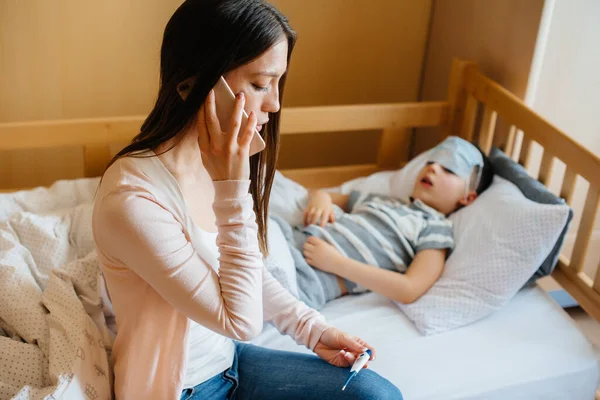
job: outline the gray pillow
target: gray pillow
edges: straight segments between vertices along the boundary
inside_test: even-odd
[[[565,200],[558,197],[548,190],[545,185],[530,176],[522,166],[514,161],[498,148],[492,147],[489,157],[489,159],[494,169],[494,173],[516,185],[529,200],[542,204],[566,204]],[[536,272],[527,282],[524,286],[529,286],[535,283],[537,279],[551,274],[555,267],[571,221],[573,217],[573,212],[570,207],[566,224],[552,250]]]

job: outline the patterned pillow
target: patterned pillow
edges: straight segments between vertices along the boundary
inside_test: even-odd
[[[516,185],[496,175],[492,184],[473,204],[458,211],[451,216],[456,246],[446,263],[442,276],[428,292],[413,304],[397,304],[412,321],[420,332],[426,335],[440,333],[476,322],[505,305],[522,287],[548,256],[564,228],[570,211],[569,207],[563,204],[540,204],[526,198]]]
[[[539,181],[531,177],[523,167],[510,158],[498,148],[493,147],[490,153],[489,159],[494,168],[496,174],[515,184],[528,199],[541,204],[566,204],[565,200],[556,196],[551,192]],[[537,279],[551,274],[555,267],[571,221],[573,217],[573,211],[569,207],[569,213],[567,221],[562,231],[551,252],[534,274],[528,281],[525,286],[533,285]]]

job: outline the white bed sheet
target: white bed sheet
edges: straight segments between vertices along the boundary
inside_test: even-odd
[[[401,389],[406,400],[493,400],[520,399],[593,400],[599,380],[599,367],[593,348],[564,311],[539,288],[524,289],[506,306],[489,317],[469,326],[438,335],[422,337],[405,315],[387,299],[372,293],[338,299],[328,304],[322,311],[330,323],[352,334],[362,336],[377,350],[377,358],[370,367],[387,378]],[[306,348],[297,345],[288,337],[280,335],[271,325],[253,343],[277,349],[308,352]]]

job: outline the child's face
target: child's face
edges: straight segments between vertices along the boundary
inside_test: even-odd
[[[413,192],[412,197],[420,200],[427,205],[446,215],[450,214],[462,205],[466,205],[465,196],[465,180],[434,162],[430,162],[421,170],[417,178]],[[468,195],[472,196],[472,193]]]

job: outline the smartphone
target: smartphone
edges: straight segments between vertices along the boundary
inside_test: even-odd
[[[235,95],[227,83],[225,79],[221,76],[214,88],[216,113],[222,130],[228,131],[235,104]],[[260,133],[255,129],[250,143],[249,156],[254,155],[265,149],[266,145]],[[177,89],[181,97],[185,100],[195,82],[191,78],[181,83]],[[245,110],[242,110],[242,120],[240,128],[240,132],[244,131],[247,125],[249,118]]]
[[[214,88],[215,93],[216,113],[223,131],[228,131],[235,104],[235,95],[222,75]],[[265,149],[266,146],[264,141],[259,132],[255,128],[250,144],[250,156],[251,156]],[[245,110],[242,110],[242,120],[240,128],[240,132],[245,131],[249,118]]]

